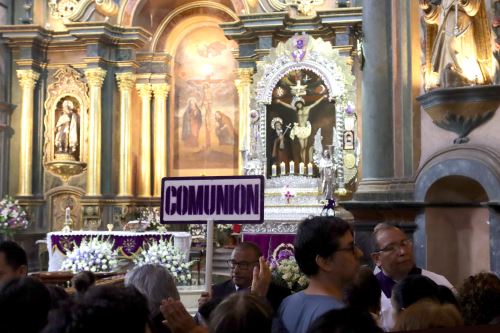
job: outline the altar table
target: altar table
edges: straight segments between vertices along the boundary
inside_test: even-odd
[[[143,245],[149,241],[162,239],[169,240],[173,237],[173,245],[188,257],[191,244],[191,234],[187,232],[140,232],[118,231],[73,231],[71,232],[51,232],[47,234],[47,246],[49,254],[49,262],[48,271],[58,271],[64,261],[67,249],[71,249],[75,243],[79,245],[83,238],[89,238],[98,237],[102,239],[108,239],[114,244],[112,249],[117,249],[122,256],[127,257],[131,257],[142,249]]]

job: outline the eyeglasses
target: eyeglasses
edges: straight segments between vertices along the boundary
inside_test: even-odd
[[[378,250],[374,251],[375,253],[388,252],[393,252],[400,251],[402,247],[406,249],[412,245],[412,240],[410,239],[406,239],[404,240],[403,240],[398,243],[394,244],[390,244],[383,248]]]
[[[230,269],[235,269],[237,265],[241,270],[246,270],[248,269],[256,263],[259,261],[255,261],[247,262],[248,261],[237,262],[233,260],[228,260],[227,263]]]

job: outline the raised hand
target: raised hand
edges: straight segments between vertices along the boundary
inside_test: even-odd
[[[263,297],[266,297],[271,281],[271,271],[268,264],[262,255],[259,259],[259,267],[255,266],[253,270],[253,277],[251,289],[251,292]]]

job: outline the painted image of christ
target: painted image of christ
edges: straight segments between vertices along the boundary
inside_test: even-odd
[[[234,41],[227,40],[222,31],[216,24],[208,24],[189,31],[182,37],[173,57],[173,66],[172,89],[170,97],[170,146],[172,154],[169,164],[169,174],[173,176],[230,175],[238,173],[238,97],[235,85],[237,63],[232,52],[235,45]]]

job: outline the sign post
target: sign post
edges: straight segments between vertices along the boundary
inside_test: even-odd
[[[213,238],[214,234],[214,222],[222,222],[228,224],[235,223],[258,224],[263,222],[264,212],[264,176],[221,176],[219,177],[166,177],[162,179],[162,185],[160,215],[162,224],[186,224],[207,223],[205,286],[207,291],[210,291],[212,282]]]

